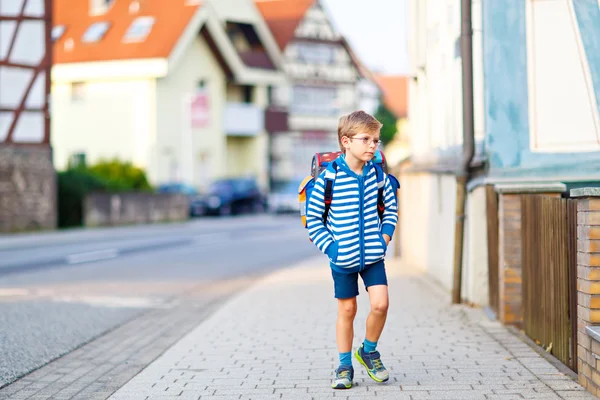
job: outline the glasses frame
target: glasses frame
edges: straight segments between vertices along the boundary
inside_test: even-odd
[[[368,146],[372,143],[374,144],[376,148],[380,146],[381,146],[382,142],[379,138],[378,140],[371,139],[367,137],[348,137],[349,140],[357,139],[361,141],[363,145]]]

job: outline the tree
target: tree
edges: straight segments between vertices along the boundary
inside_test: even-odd
[[[397,127],[396,126],[397,120],[393,113],[381,102],[374,116],[383,124],[380,137],[384,145],[386,145],[392,141],[397,131]]]

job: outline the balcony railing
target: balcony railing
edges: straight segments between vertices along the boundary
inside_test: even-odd
[[[264,112],[263,108],[250,103],[238,103],[228,102],[225,107],[224,118],[224,125],[225,133],[229,136],[256,136],[265,129]]]

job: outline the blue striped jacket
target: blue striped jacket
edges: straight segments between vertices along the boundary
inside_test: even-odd
[[[360,271],[367,265],[383,260],[387,249],[382,235],[386,234],[392,237],[398,220],[396,200],[388,176],[384,173],[384,196],[385,210],[381,221],[377,209],[378,183],[374,164],[370,161],[365,165],[362,177],[351,171],[342,155],[336,161],[338,168],[336,175],[330,168],[323,171],[316,181],[307,207],[307,225],[310,239],[319,249],[329,257],[331,268],[341,273],[351,273]],[[327,221],[323,222],[325,181],[326,173],[335,179],[332,192],[332,200]]]

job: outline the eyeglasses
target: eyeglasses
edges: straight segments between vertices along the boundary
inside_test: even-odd
[[[381,145],[383,141],[379,140],[373,140],[367,137],[349,137],[350,140],[354,140],[355,139],[360,140],[363,144],[363,145],[367,146],[372,143],[377,147]]]

